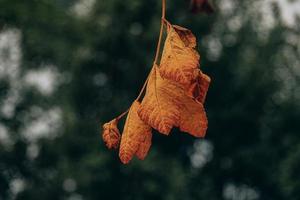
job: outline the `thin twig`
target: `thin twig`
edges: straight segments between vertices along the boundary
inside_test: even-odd
[[[130,109],[127,109],[126,111],[121,114],[117,117],[115,118],[117,122],[128,113]]]
[[[148,83],[150,75],[151,75],[153,68],[157,65],[158,55],[159,57],[161,43],[162,37],[163,32],[164,24],[166,21],[165,16],[166,4],[166,0],[162,0],[162,12],[161,23],[159,37],[157,46],[156,51],[153,67],[152,67],[151,71],[148,76],[138,96],[135,100],[135,101],[139,101]],[[118,121],[128,113],[130,109],[127,109],[126,111],[119,115],[116,119]]]
[[[166,0],[162,0],[162,12],[161,23],[159,37],[157,46],[156,51],[154,62],[156,64],[157,64],[158,56],[159,56],[161,43],[163,31],[164,25],[165,16],[166,4]]]
[[[137,98],[136,97],[136,101],[140,101],[139,100],[143,93],[148,83],[148,82],[151,72],[148,74],[148,76],[145,82],[144,83],[142,88]]]

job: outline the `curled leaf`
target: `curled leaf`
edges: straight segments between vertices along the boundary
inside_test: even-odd
[[[204,103],[206,96],[211,80],[209,76],[203,73],[199,70],[199,73],[196,79],[191,85],[188,90],[187,95],[195,99],[199,102],[203,104],[205,104]]]
[[[147,87],[145,96],[138,111],[138,115],[143,121],[151,126],[155,129],[164,134],[168,135],[173,126],[177,126],[180,118],[180,101],[179,97],[183,94],[183,90],[174,83],[166,79],[162,79],[157,70],[157,66],[154,66],[150,76],[149,81]]]
[[[137,113],[137,111],[140,107],[140,103],[136,101],[135,100],[133,104],[132,104],[128,114],[127,117],[124,128],[121,140],[119,155],[120,159],[121,159],[122,163],[127,164],[132,158],[135,154],[140,159],[144,159],[148,152],[151,145],[151,141],[152,137],[151,127],[143,122],[139,117]]]
[[[160,75],[164,78],[174,81],[184,86],[189,86],[193,80],[194,81],[197,76],[198,69],[200,56],[194,48],[196,45],[196,39],[190,30],[179,26],[173,26],[168,23],[168,32],[163,51],[159,69]]]
[[[172,26],[177,34],[184,43],[186,47],[195,48],[197,43],[196,38],[192,32],[188,29],[177,25],[172,25]]]
[[[104,124],[103,127],[103,132],[102,136],[103,140],[108,148],[110,149],[112,148],[116,149],[118,147],[120,140],[120,135],[119,131],[117,127],[117,123],[118,123],[116,119],[113,120],[109,122]]]

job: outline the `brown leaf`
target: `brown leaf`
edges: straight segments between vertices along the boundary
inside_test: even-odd
[[[214,11],[213,7],[211,5],[208,0],[191,0],[190,2],[190,6],[191,12],[196,13],[203,12],[209,14],[213,13]]]
[[[194,48],[196,45],[196,39],[189,29],[178,26],[173,26],[168,23],[168,34],[165,43],[163,51],[159,69],[160,75],[164,78],[171,80],[183,85],[183,86],[188,87],[191,83],[197,76],[198,69],[200,56]]]
[[[204,137],[206,133],[208,121],[207,120],[206,114],[204,108],[202,104],[185,95],[181,97],[182,105],[180,112],[180,120],[179,127],[181,131],[186,132],[196,137]]]
[[[120,135],[119,131],[117,127],[117,123],[118,123],[116,119],[113,120],[109,122],[104,124],[103,127],[103,132],[102,137],[106,145],[109,149],[114,148],[116,149],[118,147],[120,140]]]
[[[211,80],[209,76],[203,73],[199,70],[199,73],[195,81],[191,85],[188,90],[187,95],[195,99],[199,102],[203,104],[204,104],[206,96]]]
[[[166,79],[162,79],[157,70],[157,66],[154,66],[151,72],[149,80],[147,87],[145,96],[138,111],[138,114],[141,119],[155,129],[164,134],[168,135],[173,126],[177,125],[179,121],[180,113],[180,101],[179,97],[183,94],[183,90],[174,83]]]
[[[151,127],[143,122],[139,117],[137,113],[138,108],[140,107],[140,103],[136,101],[135,100],[131,107],[127,116],[122,136],[120,148],[119,155],[120,158],[123,163],[126,164],[130,161],[135,154],[136,154],[139,159],[144,159],[148,152],[151,145],[151,140],[152,136]]]

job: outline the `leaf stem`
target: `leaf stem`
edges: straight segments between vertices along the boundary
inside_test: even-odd
[[[157,64],[158,56],[159,56],[161,43],[163,31],[165,18],[166,2],[166,0],[162,0],[162,14],[161,21],[160,30],[158,42],[157,46],[156,51],[154,62],[154,64]]]
[[[162,0],[162,19],[166,18],[165,17],[166,4],[166,0]]]
[[[129,109],[126,110],[126,111],[121,114],[117,117],[115,118],[117,122],[129,112]]]
[[[147,85],[150,75],[150,73],[149,73],[147,78],[143,85],[143,86],[138,96],[135,100],[138,101],[139,101],[139,100],[143,93]]]
[[[157,65],[158,55],[159,57],[161,43],[162,37],[163,32],[164,24],[166,21],[165,16],[166,4],[166,0],[162,0],[162,13],[160,29],[159,37],[157,46],[156,51],[154,62],[154,64],[151,70],[151,71],[148,76],[138,96],[135,100],[135,101],[139,101],[147,85],[150,75],[152,72],[153,68],[157,69],[154,67]],[[116,118],[117,122],[118,121],[123,117],[129,112],[130,108],[128,109],[117,117]]]

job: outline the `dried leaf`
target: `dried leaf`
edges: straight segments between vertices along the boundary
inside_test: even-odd
[[[206,96],[210,83],[211,80],[209,76],[203,73],[199,70],[199,72],[198,76],[194,82],[190,87],[188,90],[187,95],[194,98],[195,99],[199,102],[203,104],[205,104],[204,103]]]
[[[178,26],[173,26],[168,23],[168,34],[165,43],[159,69],[160,75],[164,78],[174,81],[187,87],[194,81],[197,76],[200,56],[194,48],[196,45],[196,40],[194,36],[191,31],[182,27]]]
[[[180,118],[180,97],[183,93],[183,90],[174,83],[166,79],[162,79],[157,70],[157,66],[154,66],[150,76],[149,81],[147,87],[145,96],[138,111],[138,115],[143,121],[151,126],[155,129],[164,134],[168,135],[173,126],[177,126]]]
[[[172,25],[176,33],[178,34],[180,38],[184,43],[186,47],[195,48],[197,43],[196,38],[192,32],[188,29],[177,25]]]
[[[178,127],[181,131],[186,132],[196,137],[204,137],[206,133],[208,123],[205,111],[203,105],[210,82],[210,78],[199,70],[199,64],[200,56],[195,49],[197,44],[196,39],[191,31],[183,27],[171,24],[165,19],[163,14],[163,20],[167,26],[167,34],[159,68],[155,63],[149,76],[136,100],[134,101],[129,110],[121,138],[117,125],[117,120],[121,119],[128,111],[124,112],[115,119],[103,125],[104,132],[102,136],[108,148],[117,148],[121,140],[119,155],[122,163],[126,164],[132,159],[134,155],[141,159],[145,158],[151,146],[152,134],[152,127],[163,134],[168,135],[173,127]],[[212,7],[209,5],[208,0],[191,0],[191,6],[194,11],[199,11],[212,12]],[[154,61],[156,64],[160,53],[160,44],[163,29],[161,29],[156,55]],[[145,86],[147,86],[144,98],[141,103],[138,102],[141,96],[144,92]]]
[[[204,137],[206,133],[208,121],[207,120],[206,114],[204,108],[202,104],[196,101],[189,97],[184,95],[181,99],[182,103],[182,106],[180,112],[180,120],[179,127],[181,131],[186,132],[196,137]]]
[[[193,13],[206,12],[204,13],[210,14],[214,12],[214,10],[210,3],[209,4],[208,0],[191,0],[190,3],[190,8]]]
[[[135,100],[131,107],[126,120],[122,136],[119,155],[120,158],[123,163],[126,164],[130,161],[135,154],[136,154],[139,159],[144,159],[147,154],[149,149],[151,145],[151,140],[152,136],[151,127],[143,122],[139,117],[137,113],[137,111],[140,107],[140,103],[136,101]]]
[[[116,119],[113,120],[109,122],[104,124],[103,127],[103,132],[102,136],[103,140],[104,141],[106,145],[109,149],[114,148],[116,149],[118,147],[120,140],[120,135],[119,131],[117,127],[117,123],[118,123]]]
[[[149,150],[151,146],[152,140],[152,134],[150,131],[150,134],[144,134],[144,138],[141,138],[141,141],[138,149],[136,153],[136,156],[141,160],[143,160],[146,156],[147,155]]]

